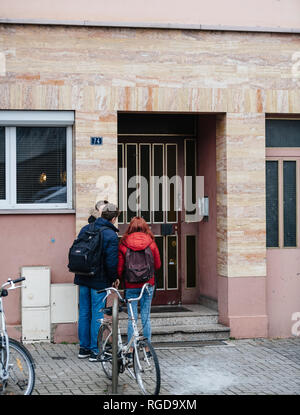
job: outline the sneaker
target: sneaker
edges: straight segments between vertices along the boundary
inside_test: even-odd
[[[90,354],[89,361],[92,362],[96,362],[100,359],[98,359],[98,355],[96,353],[92,352]]]
[[[133,365],[133,353],[130,352],[126,354],[127,361],[128,363],[128,367],[132,367]]]
[[[147,350],[146,355],[148,359],[152,357],[152,355],[150,351],[148,351]]]
[[[79,359],[81,359],[89,357],[91,353],[90,350],[84,348],[80,348],[78,356]]]
[[[133,358],[133,353],[130,352],[126,354],[126,356],[128,360],[132,360]]]

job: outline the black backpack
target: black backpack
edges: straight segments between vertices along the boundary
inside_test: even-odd
[[[81,275],[89,276],[93,277],[99,273],[101,267],[102,255],[102,236],[101,234],[104,229],[108,229],[109,228],[104,226],[99,229],[95,229],[95,221],[89,225],[89,227],[76,239],[75,239],[69,251],[69,262],[68,267],[70,272]]]
[[[154,260],[152,252],[150,247],[148,246],[145,250],[135,251],[127,247],[125,258],[125,276],[126,280],[130,283],[144,283],[148,281],[154,274]]]

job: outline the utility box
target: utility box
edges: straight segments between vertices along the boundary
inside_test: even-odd
[[[24,343],[37,342],[50,342],[50,307],[36,307],[34,308],[28,307],[22,309],[22,339]]]
[[[78,321],[78,286],[73,284],[67,283],[63,283],[59,284],[51,284],[51,323],[73,323]]]
[[[21,276],[27,278],[24,282],[25,287],[22,288],[22,307],[50,307],[50,267],[44,267],[34,266],[32,267],[23,267],[22,269]]]
[[[41,341],[50,342],[50,279],[50,268],[46,266],[34,266],[30,267],[22,267],[20,276],[25,277],[24,286],[22,289],[22,338],[24,342],[30,342]]]

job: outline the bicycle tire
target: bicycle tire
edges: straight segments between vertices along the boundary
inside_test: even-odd
[[[118,298],[114,298],[112,310],[112,392],[113,394],[117,394],[118,379],[119,371],[118,350]]]
[[[35,367],[33,359],[29,351],[19,342],[13,339],[9,338],[9,364],[12,365],[9,369],[9,376],[4,386],[2,393],[5,395],[31,395],[34,388],[35,380]]]
[[[102,368],[104,372],[108,379],[112,380],[112,331],[111,324],[107,323],[103,323],[100,327],[98,334],[97,341],[100,359]]]
[[[140,340],[137,345],[133,356],[134,370],[137,382],[143,394],[148,395],[158,395],[160,391],[161,379],[159,363],[158,358],[154,349],[150,342],[146,339],[144,340]],[[149,351],[150,357],[147,357],[146,350],[147,348]],[[139,363],[141,367],[140,370]]]

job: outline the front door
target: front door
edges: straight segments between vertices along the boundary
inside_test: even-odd
[[[182,202],[188,196],[195,200],[196,152],[196,142],[194,138],[169,137],[165,138],[151,137],[144,138],[130,137],[123,137],[119,139],[118,150],[119,184],[119,205],[122,212],[119,218],[118,225],[121,235],[125,232],[131,219],[135,216],[142,216],[149,225],[153,234],[161,256],[162,266],[156,275],[157,290],[152,304],[180,304],[182,300],[182,294],[184,289],[191,289],[196,286],[197,261],[196,248],[197,223],[193,222],[193,209],[189,210]],[[186,176],[192,177],[188,192],[184,185]],[[178,210],[178,206],[182,206],[182,210]]]

